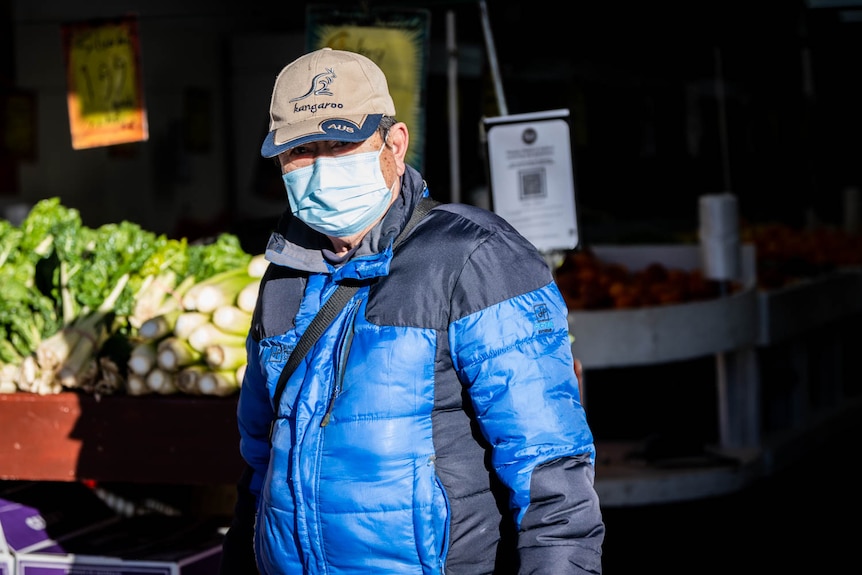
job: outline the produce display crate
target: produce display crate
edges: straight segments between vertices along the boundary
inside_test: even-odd
[[[599,441],[596,486],[604,506],[624,506],[687,500],[733,492],[760,474],[758,381],[754,353],[758,332],[757,296],[754,246],[744,245],[740,249],[741,271],[737,283],[741,289],[712,299],[638,308],[602,310],[576,310],[569,313],[569,328],[575,339],[572,345],[573,355],[581,360],[586,371],[584,381],[587,400],[589,396],[590,370],[628,368],[700,358],[715,357],[716,373],[715,382],[692,382],[693,385],[717,385],[720,444],[712,450],[715,458],[677,463],[671,467],[655,467],[628,456],[640,446],[634,441]],[[596,246],[591,249],[601,262],[620,264],[633,271],[658,263],[668,268],[690,271],[701,269],[701,254],[699,245],[670,244],[666,245]]]
[[[862,314],[862,268],[845,266],[814,277],[800,279],[776,289],[759,292],[759,323],[758,350],[767,410],[764,419],[764,427],[770,436],[788,438],[782,442],[794,446],[800,445],[800,430],[840,426],[843,419],[855,417],[862,402],[862,370],[856,358],[862,342],[858,327]],[[776,442],[774,460],[778,466],[792,459],[793,453]]]
[[[23,479],[69,481],[89,479],[106,482],[150,483],[202,485],[235,484],[244,466],[238,451],[239,438],[236,416],[236,396],[224,398],[174,395],[168,396],[113,396],[101,397],[75,392],[41,396],[29,393],[0,394],[0,479],[9,480]]]
[[[758,345],[763,346],[775,345],[783,342],[862,311],[862,268],[841,268],[827,274],[795,282],[779,289],[760,292],[758,304],[759,316]]]
[[[835,329],[862,312],[862,272],[857,268],[843,269],[768,291],[756,288],[755,255],[752,246],[743,246],[742,257],[742,289],[716,299],[633,309],[572,311],[568,324],[575,339],[572,353],[584,363],[586,395],[589,399],[590,371],[643,366],[714,356],[720,442],[703,450],[712,457],[652,465],[630,455],[639,448],[637,442],[599,440],[596,485],[604,506],[620,506],[676,502],[730,493],[786,464],[806,446],[810,446],[862,412],[862,398],[842,396],[835,390],[828,406],[811,406],[815,386],[834,387],[851,354],[845,333]],[[836,354],[822,362],[834,371],[807,382],[804,374],[795,374],[801,383],[795,387],[791,399],[793,413],[787,428],[775,433],[763,422],[763,414],[781,407],[782,398],[763,391],[763,354],[778,355],[784,370],[802,372],[814,350]],[[636,271],[652,263],[689,270],[699,268],[698,246],[597,246],[592,250],[601,261],[620,263]],[[817,346],[807,345],[815,337]]]
[[[757,309],[757,292],[753,287],[726,297],[664,306],[656,306],[637,309],[597,311],[580,311],[569,313],[570,332],[576,337],[572,349],[575,356],[581,359],[585,368],[627,367],[680,360],[735,350],[754,345],[758,334]]]
[[[580,310],[569,313],[569,328],[575,339],[572,348],[574,355],[580,358],[585,368],[627,367],[673,361],[735,350],[753,345],[757,337],[757,293],[754,283],[754,254],[752,246],[742,246],[742,291],[714,299],[659,306],[612,310]],[[643,245],[639,246],[595,246],[592,252],[604,262],[621,264],[632,270],[640,270],[653,263],[689,271],[700,268],[700,251],[697,245]]]

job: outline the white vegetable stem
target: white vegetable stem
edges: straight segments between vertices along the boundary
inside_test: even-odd
[[[210,371],[202,373],[198,381],[198,387],[202,395],[226,396],[238,391],[238,385],[235,372],[232,370],[223,370],[221,371]]]
[[[269,264],[269,263],[265,258],[265,254],[258,254],[253,256],[248,265],[247,271],[249,276],[253,278],[262,278]]]
[[[144,376],[155,366],[157,353],[156,348],[156,343],[153,341],[145,341],[134,346],[131,351],[127,366],[130,374],[134,374]]]
[[[155,275],[150,275],[144,278],[141,286],[135,296],[135,302],[133,312],[128,321],[133,327],[140,328],[145,321],[159,314],[166,297],[176,288],[178,279],[177,273],[169,268]]]
[[[136,396],[141,395],[146,395],[152,393],[146,382],[146,374],[129,373],[126,379],[126,392],[130,395]]]
[[[205,362],[212,370],[235,370],[242,365],[246,363],[247,359],[245,346],[233,346],[217,344],[208,346],[205,351]]]
[[[158,343],[156,361],[159,368],[166,371],[176,371],[183,367],[200,361],[202,357],[202,353],[192,347],[187,340],[173,336],[169,336]]]
[[[148,388],[153,392],[165,395],[175,393],[178,391],[175,381],[176,374],[170,372],[163,369],[155,368],[146,377],[146,383]]]
[[[183,309],[211,312],[220,305],[231,304],[235,302],[238,294],[252,279],[249,275],[247,269],[243,267],[225,271],[198,282],[187,290],[182,299]]]
[[[73,349],[62,362],[57,376],[62,386],[69,388],[77,388],[96,375],[97,366],[89,364],[95,364],[95,356],[109,335],[104,325],[98,323],[90,327],[75,327],[65,330],[67,337],[74,340]]]
[[[174,327],[174,335],[179,338],[184,339],[188,339],[192,332],[198,327],[204,324],[210,323],[212,318],[211,314],[194,311],[185,311],[177,317]]]
[[[254,311],[260,288],[261,280],[258,278],[253,280],[243,288],[237,296],[236,306],[242,310],[250,313]]]
[[[159,339],[167,335],[173,331],[178,317],[182,311],[176,308],[175,310],[157,315],[146,320],[141,324],[138,330],[138,335],[143,338],[148,339]]]
[[[241,309],[234,305],[223,305],[214,310],[212,316],[212,323],[221,330],[227,333],[231,333],[241,335],[247,335],[251,324],[252,313]]]
[[[129,274],[125,274],[117,283],[98,309],[77,318],[72,324],[68,325],[40,343],[36,351],[36,357],[40,368],[45,372],[53,374],[59,372],[60,377],[66,379],[70,385],[75,386],[73,378],[81,369],[85,362],[96,354],[107,335],[107,330],[103,324],[114,307],[129,279]]]
[[[241,335],[227,333],[221,330],[211,323],[204,323],[197,327],[189,334],[188,341],[190,346],[201,353],[205,353],[207,347],[213,345],[225,345],[230,346],[243,347],[245,343],[245,336]]]
[[[197,395],[201,394],[198,384],[200,377],[208,371],[205,365],[193,364],[181,369],[176,375],[175,382],[179,390],[186,394]]]

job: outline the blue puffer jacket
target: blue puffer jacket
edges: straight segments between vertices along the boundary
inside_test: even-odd
[[[250,488],[257,498],[255,549],[261,573],[349,575],[391,574],[600,573],[604,528],[593,482],[594,445],[573,373],[565,304],[540,253],[494,213],[464,205],[440,205],[421,221],[392,257],[392,243],[427,190],[418,172],[408,167],[399,199],[346,263],[335,267],[323,257],[328,241],[287,215],[269,241],[267,256],[271,263],[262,285],[248,343],[249,362],[238,405],[242,455],[254,470]],[[350,280],[363,285],[291,376],[279,404],[270,447],[269,435],[274,389],[281,370],[302,332],[339,282]]]

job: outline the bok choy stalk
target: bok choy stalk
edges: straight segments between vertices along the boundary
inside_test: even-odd
[[[146,379],[146,374],[129,373],[125,381],[125,390],[127,394],[135,396],[142,395],[146,395],[152,393],[147,384]]]
[[[178,280],[177,274],[174,270],[168,269],[156,275],[145,276],[136,297],[132,313],[129,318],[130,325],[139,329],[149,319],[162,314],[162,309],[169,294],[176,288]]]
[[[261,278],[253,278],[239,293],[237,296],[236,306],[242,310],[251,313],[254,311],[261,283]]]
[[[56,394],[62,392],[62,387],[58,380],[55,379],[54,372],[41,369],[34,355],[31,355],[24,358],[21,363],[18,375],[18,386],[20,390],[41,395]]]
[[[190,260],[189,247],[186,240],[171,240],[160,235],[158,247],[140,269],[139,274],[142,279],[134,297],[135,301],[129,321],[133,327],[140,327],[147,319],[176,310],[181,308],[181,298],[186,289],[198,280],[190,274],[189,265]]]
[[[17,379],[19,370],[19,368],[11,364],[0,363],[0,393],[13,393],[18,391]]]
[[[176,385],[176,373],[159,368],[155,368],[148,373],[145,379],[147,388],[152,392],[164,395],[175,393],[179,391]]]
[[[251,323],[252,313],[241,309],[234,305],[223,305],[215,309],[212,313],[212,323],[221,330],[225,332],[244,336],[248,333]]]
[[[157,340],[148,340],[137,343],[132,349],[127,365],[130,375],[133,374],[144,376],[156,366],[157,344]]]
[[[62,207],[57,199],[40,201],[31,210],[20,226],[16,227],[3,219],[0,228],[0,283],[3,287],[3,295],[0,299],[0,335],[14,347],[14,355],[10,347],[4,345],[4,352],[0,360],[17,366],[27,356],[33,352],[42,339],[54,333],[62,324],[60,312],[56,246],[67,246],[78,233],[82,226],[78,211]]]
[[[244,267],[227,270],[214,275],[191,286],[185,293],[182,299],[183,307],[187,310],[193,310],[210,313],[220,306],[234,304],[239,293],[252,279]]]
[[[269,263],[265,258],[265,254],[259,254],[252,256],[247,267],[247,270],[250,277],[258,279],[262,278],[265,272],[268,267]]]
[[[109,335],[106,326],[101,322],[93,325],[89,332],[73,334],[77,336],[77,342],[72,344],[71,351],[61,364],[57,373],[57,377],[61,385],[66,388],[82,388],[86,391],[92,392],[91,384],[99,372],[95,354],[107,340]],[[66,334],[72,334],[72,328],[66,328]]]
[[[205,362],[212,370],[235,370],[242,365],[246,363],[247,359],[246,350],[244,346],[240,346],[216,344],[207,347],[204,356]]]
[[[186,311],[179,314],[175,322],[173,333],[176,337],[187,340],[193,331],[200,326],[211,322],[211,314],[194,311]]]
[[[194,363],[199,363],[202,357],[202,353],[191,346],[188,340],[179,338],[174,336],[168,336],[160,341],[157,346],[157,353],[156,360],[157,366],[163,370],[172,372]]]
[[[221,370],[217,371],[208,371],[201,374],[197,381],[197,385],[199,390],[202,395],[225,396],[232,394],[239,389],[239,384],[234,370]]]
[[[152,290],[161,287],[162,300],[160,305],[149,305],[144,308],[137,308],[141,312],[137,319],[141,323],[137,334],[144,339],[159,339],[168,335],[171,331],[178,337],[185,339],[193,328],[200,324],[212,320],[209,313],[201,313],[182,304],[187,291],[201,283],[205,284],[210,283],[213,276],[237,273],[248,266],[251,256],[243,251],[237,237],[230,234],[220,234],[213,243],[186,245],[184,239],[181,245],[184,249],[178,249],[176,243],[174,256],[167,250],[163,253],[157,252],[147,264],[151,264],[159,258],[184,262],[181,266],[171,263],[171,270],[183,270],[175,275],[163,274],[164,264],[158,264],[157,269],[149,271],[150,275],[159,274],[157,278],[145,283],[137,297],[158,301],[160,297],[153,294]],[[168,289],[174,282],[179,277],[183,278],[174,289]],[[177,257],[175,252],[182,252],[182,257]],[[145,314],[142,309],[148,310]]]
[[[239,347],[244,347],[245,343],[245,336],[224,332],[211,323],[204,323],[193,330],[189,335],[187,340],[190,346],[201,353],[205,353],[208,346],[215,345],[221,345]]]
[[[41,369],[48,372],[62,372],[70,386],[75,387],[73,375],[79,372],[88,357],[93,357],[101,345],[106,340],[107,324],[111,321],[115,304],[125,288],[129,276],[124,274],[98,308],[93,311],[81,316],[71,324],[64,327],[59,331],[40,343],[36,350],[36,356]]]
[[[178,389],[184,393],[192,395],[201,395],[199,384],[199,380],[204,374],[208,372],[208,368],[204,365],[200,364],[193,364],[183,368],[176,374],[175,383]]]
[[[175,327],[177,318],[181,313],[181,309],[174,309],[151,317],[143,322],[138,330],[138,336],[145,340],[157,340],[167,336],[173,332]]]

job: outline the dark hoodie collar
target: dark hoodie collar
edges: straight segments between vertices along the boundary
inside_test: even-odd
[[[400,232],[406,225],[414,209],[425,192],[426,186],[419,172],[408,166],[401,180],[401,191],[379,224],[370,230],[360,243],[356,251],[355,256],[367,255],[380,252],[387,248],[395,239]]]
[[[268,243],[266,252],[268,260],[278,264],[306,271],[327,273],[329,269],[326,264],[323,250],[331,250],[331,243],[326,236],[315,231],[293,216],[288,207],[282,215]],[[427,190],[425,183],[420,173],[408,165],[401,179],[401,188],[398,196],[379,224],[372,228],[352,253],[352,258],[376,254],[386,250],[405,226],[414,209]]]

